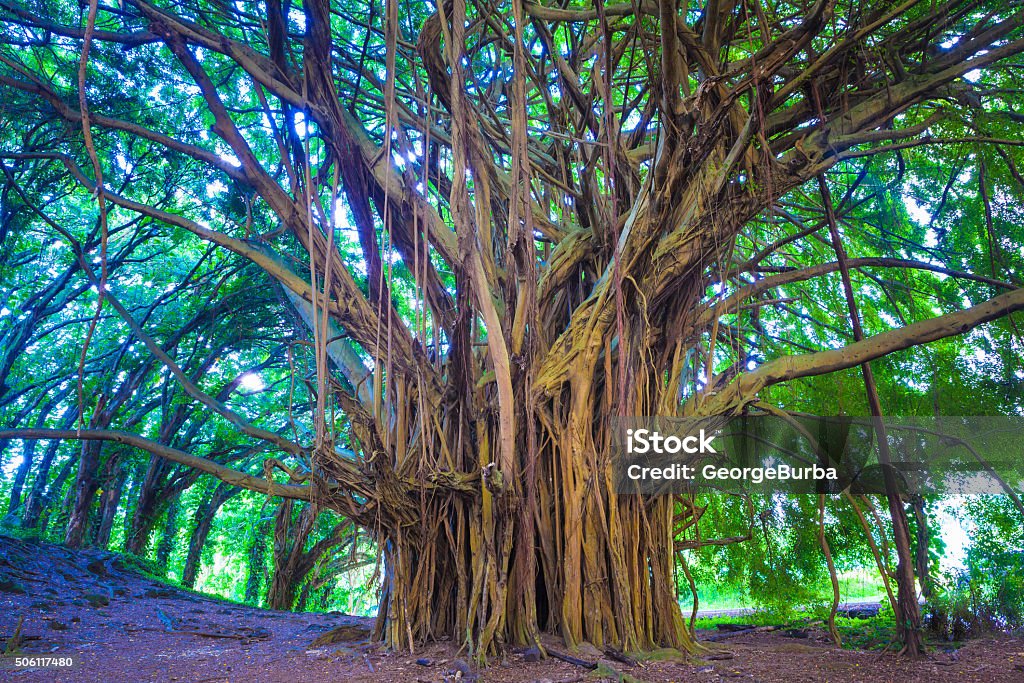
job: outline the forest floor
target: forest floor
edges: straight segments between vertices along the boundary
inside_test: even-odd
[[[337,614],[293,613],[261,610],[185,591],[147,577],[118,555],[99,551],[72,551],[55,545],[31,543],[0,536],[0,648],[21,628],[16,646],[18,656],[74,657],[73,669],[15,668],[13,657],[0,657],[0,681],[118,683],[181,681],[191,683],[324,681],[395,683],[440,683],[454,678],[451,673],[461,662],[456,648],[441,642],[421,648],[415,653],[391,652],[368,641],[371,620]],[[837,649],[814,627],[796,633],[752,631],[707,644],[708,651],[687,661],[670,658],[630,665],[601,659],[601,664],[645,682],[692,681],[706,683],[713,681],[907,683],[980,682],[1024,682],[1024,638],[1004,636],[973,640],[952,653],[937,648],[924,662],[910,663],[890,653]],[[504,660],[460,677],[466,683],[546,683],[609,680],[607,667],[594,672],[554,659],[530,661],[521,653],[510,652]],[[581,651],[577,657],[595,661],[603,653]],[[316,639],[338,641],[314,647]]]

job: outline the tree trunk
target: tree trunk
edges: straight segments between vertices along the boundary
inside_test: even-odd
[[[9,504],[6,516],[12,521],[16,520],[21,508],[23,502],[22,497],[23,488],[28,475],[32,467],[38,443],[37,439],[24,443],[22,455],[23,459],[16,471],[10,494]]]
[[[74,493],[73,503],[64,541],[67,546],[73,548],[80,548],[84,543],[96,492],[99,486],[98,470],[100,455],[103,448],[103,442],[83,442],[80,453],[78,471],[73,489]]]
[[[73,456],[65,460],[52,484],[48,486],[45,493],[41,498],[40,503],[39,528],[41,536],[46,536],[53,511],[56,496],[60,495],[63,491],[68,478],[77,459]],[[68,501],[69,496],[60,500]]]
[[[377,630],[396,646],[453,633],[482,632],[484,645],[498,635],[523,644],[532,640],[530,620],[535,616],[538,629],[561,633],[571,649],[586,641],[597,645],[612,644],[630,651],[660,647],[694,648],[677,603],[672,528],[674,499],[647,500],[632,496],[617,496],[606,479],[589,477],[583,472],[589,463],[582,461],[578,471],[552,472],[551,482],[561,483],[562,491],[543,491],[537,498],[556,502],[548,509],[535,510],[538,520],[533,551],[513,546],[511,526],[520,516],[500,502],[487,501],[479,508],[458,500],[428,511],[423,520],[442,519],[444,524],[415,524],[384,538],[382,545],[387,568]],[[486,548],[490,534],[501,539],[508,560],[502,563]],[[495,531],[489,533],[486,524],[494,524]]]
[[[335,527],[329,536],[318,541],[306,552],[304,548],[314,528],[320,509],[316,504],[306,504],[293,522],[293,501],[285,500],[279,507],[276,515],[274,534],[274,567],[267,598],[268,608],[284,610],[291,609],[296,605],[296,592],[307,576],[324,554],[343,540],[345,531],[351,528],[350,522],[344,522]]]
[[[125,551],[137,555],[142,555],[148,546],[153,527],[161,511],[162,503],[157,495],[159,482],[166,464],[159,457],[151,456],[141,483],[134,511],[132,515],[130,532],[126,536]]]
[[[55,439],[48,442],[47,447],[41,460],[31,488],[24,502],[24,511],[21,523],[22,528],[28,529],[35,528],[39,523],[40,516],[47,500],[45,493],[48,487],[50,470],[62,443],[60,440]],[[71,427],[77,419],[74,410],[66,410],[62,427],[66,429]]]
[[[38,440],[31,440],[23,445],[23,459],[17,470],[12,485],[7,515],[13,520],[17,519],[23,503],[22,494],[25,483],[34,463],[35,454],[38,446]],[[36,427],[44,427],[51,413],[58,403],[62,401],[67,392],[63,391],[56,394],[40,409],[36,421]]]
[[[307,520],[307,507],[300,513],[299,524],[292,525],[293,501],[285,500],[279,505],[275,518],[274,534],[273,571],[267,597],[267,601],[269,609],[286,610],[293,608],[296,585],[293,568],[289,562],[293,554],[293,549],[297,543],[304,543],[311,525]]]
[[[212,493],[200,502],[195,511],[189,545],[181,581],[184,586],[191,589],[195,587],[202,551],[212,526]]]
[[[97,547],[106,548],[109,544],[114,521],[123,493],[127,471],[118,452],[108,459],[105,476],[105,487],[100,498],[100,506],[99,521],[97,525],[96,542]]]
[[[253,530],[253,538],[248,552],[247,575],[245,589],[244,602],[253,605],[259,605],[260,601],[261,587],[265,580],[265,560],[267,540],[266,536],[269,531],[269,520],[261,519]]]
[[[194,516],[192,533],[182,578],[182,584],[190,589],[194,587],[199,571],[203,548],[210,533],[215,516],[222,505],[241,490],[222,482],[197,506]]]
[[[295,610],[299,612],[307,611],[307,607],[312,587],[310,581],[306,581],[302,584],[302,588],[295,606]]]
[[[130,535],[132,520],[134,513],[134,507],[137,501],[137,472],[133,463],[129,461],[125,463],[126,476],[122,491],[121,497],[124,505],[124,514],[121,522],[122,536],[122,547],[126,545]]]
[[[171,556],[174,548],[175,538],[178,531],[178,519],[180,515],[180,498],[176,497],[167,504],[167,511],[163,531],[157,548],[156,559],[157,565],[165,578],[168,574]]]
[[[69,468],[67,480],[61,491],[57,492],[62,497],[52,502],[51,513],[48,519],[48,524],[53,530],[53,535],[61,534],[61,538],[66,538],[67,531],[76,500],[74,495],[75,483],[71,476],[71,471]]]
[[[46,450],[37,470],[36,476],[30,489],[24,501],[24,508],[21,520],[21,526],[24,530],[33,528],[38,524],[41,511],[44,494],[48,483],[49,475],[53,460],[60,447],[60,440],[54,440],[47,444]]]

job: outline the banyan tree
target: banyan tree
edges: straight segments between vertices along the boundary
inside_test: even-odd
[[[187,395],[251,446],[268,452],[262,477],[93,420],[65,430],[23,429],[0,436],[114,441],[195,468],[238,486],[335,510],[372,537],[384,556],[378,635],[397,648],[444,636],[465,642],[480,656],[556,632],[572,647],[585,641],[627,649],[694,646],[678,607],[676,540],[700,511],[681,496],[619,495],[613,476],[613,416],[728,416],[774,410],[780,385],[862,367],[857,395],[876,415],[884,412],[870,363],[895,352],[960,334],[1024,308],[1013,265],[1020,242],[1003,237],[1008,198],[1021,195],[1019,116],[1011,110],[1024,44],[1024,9],[996,0],[612,0],[605,2],[330,0],[121,0],[0,0],[0,78],[5,198],[23,203],[74,256],[100,295],[92,328],[116,315]],[[120,297],[118,276],[107,268],[116,240],[146,231],[198,240],[262,269],[268,310],[304,325],[316,363],[309,401],[288,415],[311,429],[266,429],[234,410],[182,369]],[[897,240],[886,228],[906,192],[904,178],[925,157],[937,169],[935,193],[948,181],[977,192],[981,251]],[[85,243],[16,180],[31,171],[40,182],[71,182],[90,203],[102,239]],[[919,618],[902,501],[890,491],[902,635],[912,650]],[[836,292],[842,305],[826,332],[789,344],[771,318],[783,314],[814,328],[799,299]],[[937,304],[882,323],[874,311],[899,285],[935,290]]]

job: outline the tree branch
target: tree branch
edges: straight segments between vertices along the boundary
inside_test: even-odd
[[[721,392],[687,408],[700,414],[727,414],[737,412],[754,400],[762,389],[786,381],[844,370],[898,351],[968,332],[978,326],[1024,309],[1024,288],[1020,288],[960,311],[911,324],[905,327],[882,333],[840,348],[807,354],[784,356],[765,363],[755,370],[741,374]]]
[[[274,483],[218,464],[208,459],[190,454],[139,436],[120,431],[103,429],[65,430],[60,429],[28,428],[0,430],[0,440],[9,439],[83,440],[90,441],[110,441],[135,447],[157,456],[209,474],[227,483],[249,490],[290,499],[311,500],[311,487],[307,486]]]

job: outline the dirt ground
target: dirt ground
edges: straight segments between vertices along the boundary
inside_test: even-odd
[[[73,656],[77,664],[68,670],[15,667],[10,657],[0,663],[0,681],[35,682],[131,683],[153,681],[269,683],[297,681],[403,683],[440,683],[458,678],[467,683],[541,683],[611,680],[609,668],[592,671],[553,658],[532,662],[522,652],[511,652],[486,668],[453,675],[462,663],[454,646],[436,642],[413,653],[388,651],[367,641],[369,620],[336,614],[296,614],[255,609],[174,589],[133,572],[115,555],[94,551],[72,552],[59,546],[33,544],[0,536],[0,642],[11,638],[22,621],[19,655]],[[649,683],[676,681],[707,683],[716,681],[893,683],[1024,682],[1024,638],[1001,637],[972,641],[955,652],[937,651],[920,663],[907,662],[891,654],[836,649],[817,633],[798,639],[774,632],[739,635],[707,646],[707,652],[686,661],[673,659],[628,665],[602,658],[600,664]],[[311,643],[339,627],[333,643],[314,647]],[[577,657],[596,662],[602,653],[582,651]]]

